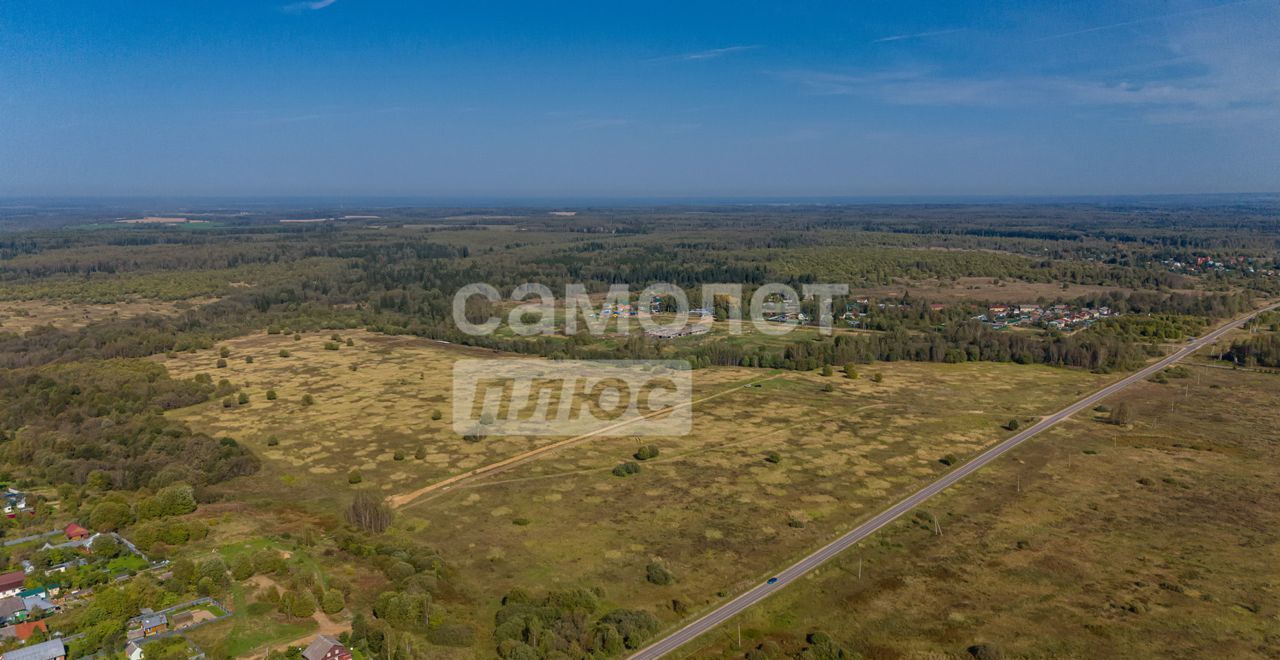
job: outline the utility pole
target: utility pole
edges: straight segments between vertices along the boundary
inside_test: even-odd
[[[942,535],[942,532],[938,518],[934,512],[929,512],[933,519],[935,531],[935,535],[940,536]]]
[[[737,647],[740,651],[742,647],[741,630],[741,625],[740,620],[737,624]]]
[[[858,562],[858,579],[860,580],[862,577],[862,564],[863,562],[862,557],[859,557]]]

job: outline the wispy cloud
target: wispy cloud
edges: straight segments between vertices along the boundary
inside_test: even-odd
[[[572,125],[575,130],[589,130],[625,126],[634,123],[632,120],[621,118],[586,118],[575,121]]]
[[[812,94],[859,97],[889,105],[992,108],[1074,108],[1095,111],[1091,116],[1159,124],[1179,123],[1212,126],[1280,121],[1280,70],[1274,64],[1280,60],[1280,41],[1273,38],[1280,25],[1280,2],[1239,2],[1164,16],[1201,15],[1197,20],[1170,25],[1162,33],[1161,57],[1097,69],[1038,71],[1033,66],[1000,73],[963,71],[947,64],[879,69],[824,70],[798,69],[768,72],[776,78],[794,83]],[[1249,12],[1216,11],[1227,6],[1250,4]],[[1096,32],[1118,26],[1114,24],[1088,29]]]
[[[1252,4],[1259,0],[1239,0],[1202,8],[1169,13],[1075,30],[1049,35],[1033,40],[1035,42],[1040,42],[1071,37],[1157,22],[1209,13],[1237,6]]]
[[[951,29],[947,29],[892,35],[873,40],[872,43],[882,43],[925,38],[952,34],[964,31],[964,28],[955,28]]]
[[[316,11],[324,9],[334,4],[338,0],[308,0],[306,1],[296,2],[285,5],[281,8],[284,12],[292,13],[300,13],[308,11]]]
[[[649,63],[656,63],[705,60],[718,58],[735,53],[753,50],[759,48],[759,45],[736,45],[726,47],[647,59],[642,61]]]

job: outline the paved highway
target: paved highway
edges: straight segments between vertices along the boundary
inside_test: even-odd
[[[926,500],[973,473],[1034,436],[1058,424],[1077,412],[1096,405],[1105,398],[1168,367],[1218,339],[1259,313],[1280,307],[1278,303],[1239,318],[1187,344],[1174,353],[1147,367],[1083,398],[985,451],[944,476],[905,498],[839,538],[777,574],[774,581],[761,583],[693,622],[631,656],[632,660],[648,660],[662,657],[730,619],[734,616],[766,598],[908,512]]]

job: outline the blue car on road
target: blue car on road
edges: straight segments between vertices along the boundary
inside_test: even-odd
[[[767,580],[767,584],[774,584],[778,581],[778,577],[772,577]]]

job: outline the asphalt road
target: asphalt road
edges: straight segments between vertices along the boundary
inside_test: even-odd
[[[988,464],[1029,439],[1061,422],[1077,412],[1094,406],[1107,397],[1168,367],[1215,341],[1259,313],[1280,307],[1278,303],[1239,318],[1187,344],[1177,351],[1155,363],[1083,398],[985,451],[944,476],[905,498],[831,543],[778,573],[774,583],[763,582],[693,622],[631,656],[631,660],[646,660],[660,658],[705,633],[766,598],[913,509],[928,499]]]

